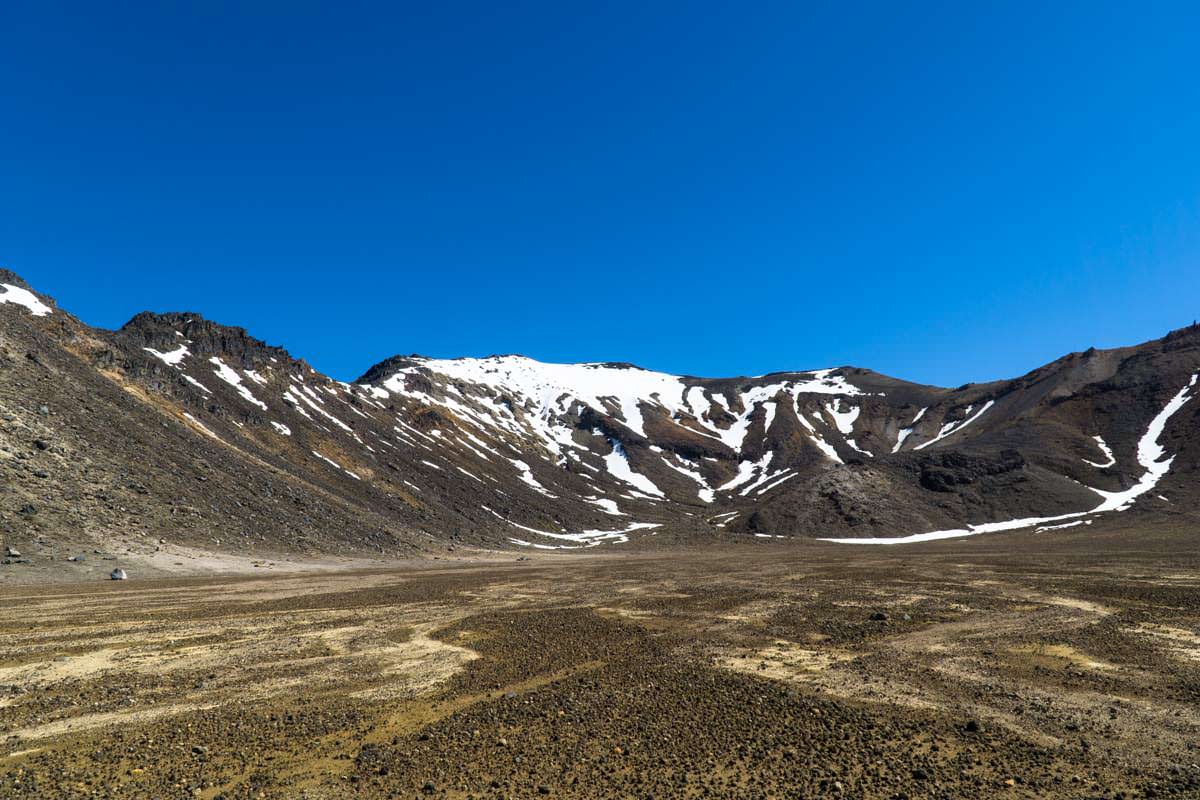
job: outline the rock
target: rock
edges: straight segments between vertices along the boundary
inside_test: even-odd
[[[36,514],[38,509],[35,505],[27,503],[22,506],[19,512],[24,515],[31,515]]]
[[[424,785],[422,791],[426,794],[432,794],[436,792],[436,784],[432,781],[427,781]]]
[[[982,729],[981,724],[975,718],[967,721],[964,727],[964,731],[971,733],[979,733]]]
[[[50,446],[48,442],[42,439],[35,439],[33,443],[35,447],[39,450],[43,451],[48,450]]]
[[[5,549],[5,553],[6,557],[15,558],[21,556],[21,553],[15,548],[11,546],[7,546]]]
[[[127,575],[126,571],[120,568],[115,568],[110,574],[110,578],[113,580],[126,580],[128,576]]]
[[[86,555],[81,554],[77,555],[71,556],[66,560],[73,562],[77,562],[77,563],[86,561]]]
[[[870,615],[870,621],[886,621],[889,619],[889,615],[885,612],[879,611],[880,612],[875,612]]]
[[[38,410],[40,415],[44,416],[48,416],[50,412],[49,406],[45,404],[40,405]]]

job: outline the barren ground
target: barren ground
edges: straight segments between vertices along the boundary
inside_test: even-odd
[[[848,548],[809,543],[761,544],[719,550],[551,558],[414,569],[198,577],[4,587],[0,595],[0,798],[239,798],[812,797],[883,798],[1200,797],[1200,573],[1193,533],[1154,536],[1017,535],[908,548]]]

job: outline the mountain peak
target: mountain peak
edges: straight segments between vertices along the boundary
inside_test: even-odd
[[[12,285],[28,290],[32,291],[32,287],[18,274],[6,268],[0,267],[0,283]]]
[[[398,354],[388,357],[370,367],[361,375],[352,382],[356,384],[374,384],[384,380],[402,369],[417,365],[430,359],[419,354],[402,355]]]
[[[298,362],[283,348],[269,344],[251,335],[242,327],[224,325],[210,320],[195,312],[159,312],[143,311],[133,317],[116,332],[116,336],[139,348],[159,350],[172,350],[185,341],[191,352],[204,355],[226,355],[249,367],[274,359],[289,363]]]

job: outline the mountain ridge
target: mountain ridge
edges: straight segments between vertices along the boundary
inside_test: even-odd
[[[1131,506],[1135,513],[1188,514],[1200,457],[1188,380],[1200,371],[1200,330],[1192,326],[1140,345],[1071,353],[1016,378],[944,388],[913,383],[854,366],[719,378],[672,375],[620,362],[552,364],[517,355],[448,359],[397,355],[378,361],[351,384],[331,379],[281,348],[192,312],[139,313],[115,332],[89,327],[6,271],[0,282],[32,293],[48,310],[39,315],[0,294],[0,341],[7,354],[0,384],[12,424],[6,427],[6,464],[17,477],[0,496],[0,519],[20,538],[78,523],[85,508],[97,507],[90,536],[106,539],[130,526],[144,538],[181,526],[183,540],[211,543],[233,528],[242,547],[403,554],[456,546],[539,549],[716,541],[741,536],[884,541],[947,533],[964,536],[1007,521],[1088,514],[1110,494],[1137,489],[1153,460],[1139,460],[1149,425],[1178,392],[1183,399],[1160,433],[1171,460],[1161,476],[1178,502],[1144,491]],[[143,511],[130,515],[104,491],[84,492],[86,473],[64,464],[69,480],[28,479],[23,468],[46,452],[31,453],[16,424],[32,403],[19,391],[33,385],[68,408],[105,398],[94,419],[72,418],[63,429],[51,413],[21,424],[71,442],[74,453],[106,475],[139,474]],[[215,484],[179,480],[197,461],[214,470]],[[176,526],[179,505],[210,510],[194,525]],[[74,515],[60,507],[69,495],[88,499]],[[186,500],[164,498],[168,486]]]

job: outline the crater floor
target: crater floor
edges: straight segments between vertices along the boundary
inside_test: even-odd
[[[1200,557],[1187,530],[996,535],[899,548],[858,548],[763,541],[718,551],[577,555],[415,569],[198,577],[5,587],[0,595],[0,796],[7,798],[233,798],[816,797],[899,798],[1196,797],[1200,787]]]

